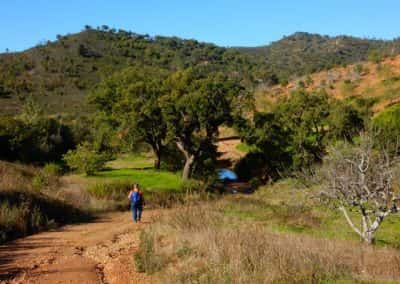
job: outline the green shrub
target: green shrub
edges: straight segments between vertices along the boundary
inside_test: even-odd
[[[64,159],[68,166],[72,169],[76,170],[81,173],[85,173],[87,175],[93,175],[97,171],[101,170],[104,166],[108,159],[107,155],[97,152],[91,149],[90,144],[85,143],[78,146],[77,150],[70,150],[64,155]]]
[[[388,108],[377,115],[373,120],[373,125],[375,129],[377,129],[378,134],[376,138],[383,147],[388,148],[392,151],[399,150],[394,148],[397,147],[400,136],[400,105],[395,105]]]
[[[39,172],[32,180],[32,188],[37,191],[39,191],[41,190],[48,185],[48,178],[41,172]]]
[[[32,180],[32,184],[31,184],[33,189],[39,191],[45,188],[47,188],[53,186],[58,185],[59,180],[59,176],[60,176],[62,172],[62,168],[59,165],[55,164],[46,164],[45,167],[38,171]]]
[[[368,54],[368,60],[371,62],[376,63],[380,63],[382,61],[383,57],[382,53],[380,51],[376,50],[371,50]]]
[[[57,177],[62,175],[63,173],[63,169],[60,165],[53,163],[49,163],[45,165],[42,170],[44,174],[48,176],[52,176]]]
[[[357,85],[348,80],[346,80],[341,84],[340,89],[340,90],[343,96],[348,96],[353,95],[354,91]]]
[[[0,117],[0,159],[12,161],[16,160],[27,163],[44,163],[50,161],[58,161],[67,151],[75,146],[68,126],[53,118],[38,117],[34,118],[36,115],[27,115],[25,119],[10,117]]]
[[[354,67],[354,73],[355,71],[358,75],[362,75],[364,72],[364,66],[361,64],[356,64]]]
[[[134,255],[134,260],[136,268],[139,272],[145,272],[151,274],[160,270],[164,267],[165,261],[161,255],[156,254],[154,245],[155,241],[154,235],[152,232],[142,231],[140,235],[139,249]]]
[[[240,151],[244,153],[254,152],[258,151],[258,148],[254,145],[249,145],[245,143],[241,143],[239,144],[235,147],[235,148]]]
[[[285,76],[281,76],[283,77],[279,78],[279,83],[284,87],[286,87],[289,83],[289,79]]]

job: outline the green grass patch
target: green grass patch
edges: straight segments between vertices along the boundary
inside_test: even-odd
[[[108,163],[105,170],[97,172],[92,176],[76,176],[89,186],[87,190],[90,195],[96,199],[108,203],[115,203],[115,208],[120,209],[124,209],[128,208],[129,203],[127,199],[128,194],[134,183],[138,183],[145,194],[146,205],[153,207],[171,207],[177,204],[185,203],[188,193],[196,193],[200,194],[203,185],[199,181],[192,180],[185,182],[181,179],[180,173],[163,170],[157,170],[153,168],[153,158],[151,154],[143,154],[127,154],[120,156],[115,160]]]
[[[179,177],[179,181],[169,181],[169,187],[167,184],[154,183],[153,180],[162,181],[166,182],[166,179],[159,175],[155,177],[151,177],[151,182],[146,183],[146,182],[141,183],[144,194],[144,198],[146,206],[153,207],[170,208],[179,204],[184,204],[188,202],[195,202],[212,198],[208,193],[203,190],[203,183],[199,181],[193,180],[182,182]],[[129,179],[125,180],[108,178],[92,180],[89,184],[87,190],[90,195],[96,199],[112,205],[116,210],[124,210],[129,208],[128,194],[132,187],[132,184],[138,182],[138,180],[143,181],[143,176],[140,178],[136,178],[133,182]]]
[[[92,177],[87,177],[91,181],[97,182],[114,181],[125,181],[133,183],[139,183],[142,188],[149,191],[176,190],[180,189],[182,187],[183,183],[179,173],[174,173],[165,171],[161,171],[152,169],[139,170],[131,169],[113,169],[111,170],[107,170],[96,173],[96,175]]]
[[[318,189],[311,189],[303,188],[293,180],[289,179],[276,183],[275,185],[263,187],[251,196],[232,196],[226,203],[224,207],[224,214],[229,217],[236,226],[240,226],[241,223],[247,223],[252,222],[260,224],[274,231],[288,233],[298,233],[310,235],[318,238],[331,239],[354,240],[360,240],[359,236],[349,227],[341,213],[338,211],[327,207],[320,203],[315,197]],[[378,245],[388,245],[396,248],[400,248],[400,215],[391,215],[382,224],[376,236],[376,241]],[[350,212],[352,218],[358,225],[359,216],[357,212]]]
[[[113,169],[122,169],[126,168],[137,169],[143,169],[150,168],[154,166],[154,158],[152,154],[150,153],[132,153],[128,154],[125,154],[121,155],[114,160],[107,163],[106,167]]]
[[[153,156],[148,153],[141,153],[139,154],[125,154],[120,156],[115,160],[108,162],[105,170],[98,172],[93,176],[88,178],[89,181],[93,182],[113,182],[118,181],[135,183],[139,183],[143,189],[150,191],[175,190],[179,190],[183,184],[180,174],[163,170],[157,170],[153,168],[154,163]]]

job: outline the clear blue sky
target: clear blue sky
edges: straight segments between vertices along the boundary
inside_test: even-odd
[[[174,35],[185,38],[193,38],[203,41],[212,42],[222,46],[248,46],[263,45],[297,31],[302,31],[332,35],[344,34],[357,36],[389,39],[400,36],[400,0],[277,0],[249,0],[245,1],[227,0],[116,0],[109,1],[101,0],[2,0],[0,18],[0,53],[8,48],[12,51],[25,49],[45,40],[54,40],[56,35],[77,32],[86,24],[94,26],[105,24],[109,26],[152,35]]]

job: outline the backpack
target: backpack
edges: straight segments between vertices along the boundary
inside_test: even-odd
[[[142,204],[143,200],[143,193],[141,192],[133,192],[131,196],[131,203],[135,205],[137,205]]]

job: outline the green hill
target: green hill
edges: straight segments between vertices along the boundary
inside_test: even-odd
[[[0,108],[2,113],[13,113],[17,112],[25,98],[32,95],[38,99],[49,113],[56,113],[69,112],[80,113],[86,108],[82,101],[83,96],[93,88],[101,79],[128,66],[135,65],[149,65],[170,70],[175,70],[196,65],[209,65],[213,68],[219,68],[250,83],[252,79],[252,68],[256,65],[249,62],[248,57],[236,51],[193,40],[185,40],[174,37],[151,37],[147,35],[141,35],[121,30],[117,31],[106,29],[96,30],[88,28],[78,34],[58,36],[56,41],[40,45],[20,53],[6,53],[0,55]]]
[[[175,37],[153,37],[104,27],[96,29],[87,27],[80,33],[62,36],[58,36],[56,41],[42,44],[22,52],[0,54],[0,113],[16,114],[26,98],[33,95],[49,114],[72,113],[76,114],[85,113],[88,109],[83,98],[89,92],[104,78],[128,66],[134,65],[143,66],[154,66],[172,71],[197,65],[205,65],[221,70],[230,75],[241,79],[246,86],[253,86],[259,83],[274,84],[294,76],[302,75],[339,65],[344,65],[366,59],[372,51],[379,55],[392,55],[400,53],[400,40],[388,41],[362,39],[344,36],[338,37],[330,37],[304,33],[297,33],[267,46],[250,48],[226,48],[190,39],[186,40]]]
[[[270,70],[280,78],[288,78],[294,76],[300,76],[339,66],[366,60],[371,55],[380,56],[392,56],[400,53],[400,40],[396,39],[391,41],[358,38],[349,36],[342,36],[332,37],[301,32],[298,32],[265,46],[245,48],[238,48],[237,50],[249,55],[258,61],[261,61],[269,66]]]

